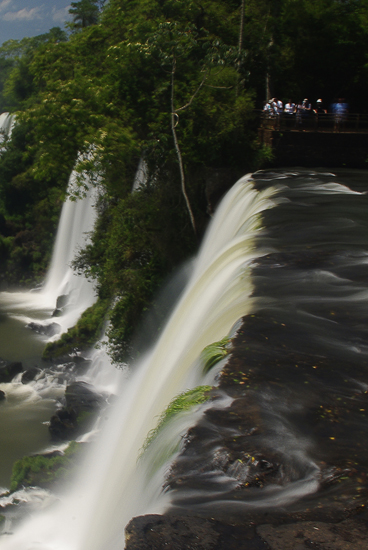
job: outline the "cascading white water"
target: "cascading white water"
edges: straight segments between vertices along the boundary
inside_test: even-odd
[[[148,176],[148,167],[146,162],[143,157],[142,157],[139,162],[138,166],[133,183],[132,189],[132,193],[133,193],[143,187],[147,184]]]
[[[62,314],[56,320],[63,332],[75,324],[82,313],[95,302],[96,296],[92,282],[83,276],[77,276],[71,266],[71,262],[80,249],[87,243],[88,235],[93,229],[96,218],[96,211],[94,204],[96,199],[93,190],[89,190],[84,198],[74,201],[68,199],[64,202],[59,223],[51,264],[43,287],[38,292],[0,292],[0,302],[9,314],[26,324],[33,321],[46,325],[50,323],[51,314],[55,310],[58,297],[63,295],[66,303]],[[70,177],[68,190],[75,187],[76,173],[73,171]]]
[[[29,550],[36,547],[40,550],[84,550],[121,549],[124,527],[132,516],[154,510],[158,511],[162,505],[157,500],[159,484],[153,487],[150,495],[146,490],[143,472],[137,469],[137,459],[147,434],[155,425],[158,417],[175,395],[184,390],[198,385],[203,379],[194,362],[205,346],[227,335],[236,321],[251,308],[250,294],[252,290],[246,268],[256,255],[252,245],[252,238],[259,227],[258,214],[271,205],[272,188],[262,192],[254,191],[249,176],[240,180],[227,195],[217,212],[197,260],[194,272],[158,343],[140,364],[133,367],[129,381],[124,380],[118,402],[109,412],[104,426],[90,453],[82,478],[76,483],[72,492],[64,496],[59,507],[34,518],[13,536],[4,541],[4,550]]]
[[[56,304],[57,296],[67,295],[67,311],[62,323],[67,327],[73,326],[82,312],[94,303],[96,296],[92,282],[88,280],[83,276],[76,275],[71,266],[72,261],[77,253],[86,243],[88,235],[93,229],[96,219],[96,210],[94,206],[96,196],[90,189],[84,198],[76,201],[66,200],[62,210],[52,260],[44,286],[40,294],[49,304]],[[69,187],[74,187],[76,175],[74,171],[70,178]]]
[[[15,117],[9,113],[5,112],[0,115],[0,143],[2,143],[4,139],[4,137],[10,137],[12,132],[13,127],[15,122]]]

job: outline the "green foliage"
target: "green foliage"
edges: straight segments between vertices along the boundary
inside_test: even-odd
[[[31,486],[35,485],[43,487],[48,487],[53,483],[57,481],[64,481],[67,476],[75,464],[76,459],[81,448],[81,444],[72,441],[62,455],[37,455],[24,457],[14,463],[12,472],[10,490],[13,492],[23,487]]]
[[[103,299],[99,298],[96,303],[82,313],[80,318],[75,326],[71,328],[65,333],[57,341],[48,343],[45,348],[43,355],[43,359],[48,359],[66,355],[76,349],[80,350],[90,348],[102,336],[104,325],[106,321],[108,312],[110,305],[110,299]]]
[[[59,172],[55,178],[35,179],[31,170],[33,158],[27,151],[27,146],[32,137],[32,129],[27,125],[19,122],[14,129],[12,137],[5,145],[5,150],[0,157],[0,239],[2,252],[1,261],[1,267],[6,276],[9,283],[29,281],[33,282],[44,275],[50,258],[53,241],[63,199],[67,176]]]
[[[208,401],[211,397],[210,392],[212,388],[211,386],[199,386],[195,388],[187,391],[180,394],[172,400],[166,409],[162,414],[159,419],[156,427],[148,433],[147,437],[142,449],[142,454],[146,451],[153,441],[162,430],[173,418],[182,413],[190,411],[195,407]]]
[[[356,0],[299,0],[250,0],[245,3],[244,47],[248,52],[246,68],[249,72],[248,83],[257,90],[258,106],[262,106],[262,100],[266,99],[266,74],[269,78],[271,96],[275,95],[285,100],[292,98],[295,102],[307,97],[313,101],[322,96],[327,106],[336,97],[348,97],[353,112],[366,111],[365,90],[367,83],[366,55],[358,52],[366,52],[368,35],[365,22],[367,17],[367,3]]]
[[[222,359],[228,355],[229,351],[230,338],[226,337],[221,340],[217,342],[211,344],[205,347],[201,354],[200,359],[201,363],[203,367],[203,372],[206,373],[216,364]]]
[[[58,27],[54,27],[47,33],[33,37],[26,37],[20,40],[16,40],[12,39],[4,42],[0,48],[0,66],[1,70],[0,79],[0,108],[1,112],[14,108],[19,108],[20,106],[34,90],[32,74],[29,69],[31,62],[36,51],[46,44],[56,44],[66,41],[67,37],[66,33]]]
[[[81,29],[93,25],[97,24],[98,20],[99,12],[98,0],[82,0],[78,2],[71,2],[71,7],[68,12],[73,16],[73,23],[69,25],[71,29]]]

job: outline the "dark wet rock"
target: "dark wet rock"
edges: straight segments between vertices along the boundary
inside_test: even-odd
[[[163,515],[149,515],[132,518],[126,529],[126,550],[195,550],[323,550],[366,550],[368,537],[368,519],[364,507],[359,507],[349,513],[345,510],[312,510],[301,514],[294,512],[286,512],[281,508],[272,512],[251,510],[232,517],[227,508],[222,515],[215,514],[210,518],[192,515],[189,511],[187,515],[170,511]]]
[[[62,313],[62,309],[60,309],[56,308],[53,312],[51,316],[54,317],[59,317],[61,316],[63,312]]]
[[[126,528],[126,550],[250,550],[269,550],[268,546],[256,532],[254,527],[248,524],[242,525],[233,525],[220,522],[215,520],[190,516],[179,516],[171,514],[162,516],[156,515],[150,515],[133,518]]]
[[[23,371],[23,367],[21,362],[10,362],[0,359],[0,382],[5,383],[11,382],[15,376]]]
[[[96,413],[106,401],[106,397],[95,392],[93,386],[84,382],[74,382],[67,386],[65,394],[65,407],[59,410],[51,417],[50,421],[49,430],[53,438],[59,440],[65,440],[70,439],[81,433],[87,429],[94,417]]]
[[[77,368],[81,367],[82,370],[86,366],[88,367],[90,364],[92,362],[81,355],[77,354],[75,350],[72,353],[58,356],[50,359],[51,364],[63,365],[68,364],[73,364]]]
[[[79,381],[74,382],[67,386],[65,393],[66,403],[67,407],[73,407],[74,409],[91,410],[95,410],[100,407],[103,402],[104,402],[104,398],[100,394],[96,393],[93,386],[85,382]]]
[[[4,401],[6,399],[6,395],[4,391],[0,390],[0,401]]]
[[[57,298],[56,305],[56,309],[60,309],[64,308],[67,304],[68,300],[68,295],[61,295]]]
[[[159,550],[169,548],[177,550],[185,550],[189,549],[198,550],[210,550],[215,548],[219,535],[213,528],[210,521],[197,518],[175,517],[168,517],[152,515],[134,518],[128,525],[126,529],[126,550]]]
[[[24,371],[21,378],[21,383],[26,384],[32,381],[42,372],[40,368],[36,367],[32,367]]]
[[[293,482],[307,478],[318,484],[318,489],[311,489],[311,494],[285,509],[284,515],[273,514],[274,524],[303,520],[321,520],[333,522],[345,520],[347,513],[368,501],[368,442],[365,431],[365,419],[368,413],[368,391],[366,385],[367,360],[363,355],[354,366],[355,380],[350,375],[350,364],[338,351],[335,356],[325,355],[318,342],[313,342],[313,354],[304,330],[294,321],[293,312],[273,309],[266,309],[245,317],[232,342],[231,352],[220,376],[219,390],[234,399],[226,408],[217,407],[215,401],[184,437],[181,451],[172,464],[166,479],[165,489],[170,490],[173,510],[179,514],[202,512],[205,516],[226,521],[244,515],[244,510],[235,503],[261,498],[270,490],[286,487]],[[272,523],[263,513],[247,512],[248,520],[264,523]],[[315,443],[305,452],[302,445],[307,441]],[[298,509],[298,518],[293,516],[294,509]],[[282,445],[277,444],[282,433]],[[355,379],[363,381],[360,386]]]
[[[317,521],[310,521],[284,525],[262,525],[257,528],[257,533],[268,543],[270,550],[305,550],[309,549],[322,550],[363,550],[367,549],[368,531],[367,523],[354,519],[350,519],[337,523],[325,523]]]
[[[27,329],[28,328],[39,334],[51,337],[61,332],[61,326],[57,323],[50,323],[45,325],[38,323],[32,322],[27,325]]]
[[[287,478],[292,479],[295,474],[294,469],[291,465],[285,466],[282,455],[264,444],[266,429],[261,414],[261,410],[256,400],[250,394],[247,399],[239,398],[235,399],[230,406],[222,409],[212,408],[208,409],[194,427],[189,430],[184,440],[184,446],[182,451],[171,467],[166,479],[166,488],[179,490],[175,498],[182,503],[180,491],[200,487],[206,491],[212,491],[224,494],[229,498],[237,498],[241,497],[239,490],[248,490],[254,487],[260,488],[267,484],[284,483]]]
[[[50,421],[49,430],[51,435],[53,439],[60,440],[65,440],[73,438],[78,432],[78,428],[77,413],[72,408],[71,410],[65,409],[60,409],[51,417]]]

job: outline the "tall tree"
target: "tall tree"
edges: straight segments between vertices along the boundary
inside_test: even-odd
[[[99,7],[100,3],[99,0],[82,0],[78,2],[71,2],[71,7],[68,12],[73,16],[73,23],[70,25],[72,29],[79,29],[84,28],[97,23],[99,14]]]

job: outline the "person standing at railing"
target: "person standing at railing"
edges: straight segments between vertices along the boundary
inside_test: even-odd
[[[284,113],[288,115],[292,115],[295,114],[296,110],[296,106],[295,103],[293,103],[291,99],[289,99],[284,108]]]
[[[335,130],[340,130],[345,120],[346,120],[349,109],[349,106],[345,99],[346,98],[339,98],[332,106],[332,111],[334,115],[335,126]]]
[[[316,106],[314,110],[313,111],[315,114],[320,115],[327,114],[327,109],[324,108],[322,99],[317,99]]]
[[[281,115],[283,112],[283,102],[280,100],[276,98],[274,98],[275,105],[276,107],[276,111],[278,115]]]
[[[312,112],[312,106],[307,97],[303,100],[302,107],[302,113],[304,117],[309,116]]]
[[[264,102],[263,111],[267,118],[268,117],[274,117],[278,114],[277,110],[277,106],[274,98],[273,98],[268,101],[266,101]]]
[[[303,103],[304,102],[300,101],[296,104],[295,110],[296,116],[296,124],[297,126],[302,124],[303,107]]]

